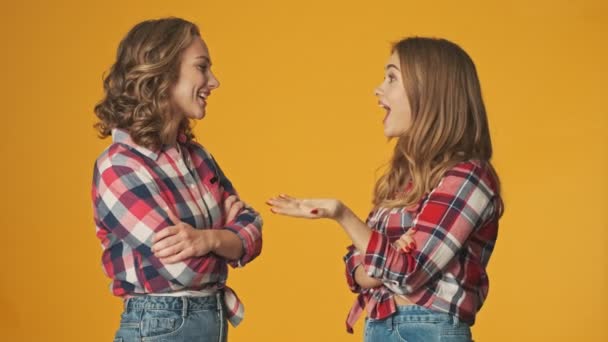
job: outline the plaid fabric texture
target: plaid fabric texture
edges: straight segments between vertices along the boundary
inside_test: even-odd
[[[496,241],[498,230],[498,213],[502,203],[497,194],[497,184],[486,163],[477,161],[467,161],[459,164],[447,171],[436,188],[424,197],[416,208],[376,208],[365,221],[372,229],[372,236],[365,251],[359,251],[351,245],[345,257],[347,283],[352,291],[359,294],[348,316],[346,324],[349,332],[365,308],[369,318],[383,319],[396,312],[394,295],[403,295],[416,304],[442,312],[449,313],[470,324],[474,323],[476,314],[487,296],[489,283],[486,268]],[[354,280],[355,268],[363,266],[368,276],[382,280],[383,286],[371,289],[361,289]],[[394,247],[393,243],[407,232],[411,232],[416,246],[411,252],[405,252]]]
[[[135,144],[126,131],[115,129],[112,134],[113,142],[99,157],[95,163],[92,190],[92,197],[97,236],[100,240],[103,249],[102,262],[105,273],[111,280],[111,291],[117,296],[125,297],[153,293],[158,294],[188,290],[223,290],[229,319],[236,326],[243,317],[243,306],[234,292],[226,286],[228,264],[234,267],[243,266],[260,254],[262,246],[262,220],[259,214],[250,207],[245,207],[232,222],[226,222],[222,204],[228,196],[238,194],[231,183],[208,152],[196,142],[180,142],[174,147],[165,147],[158,151],[152,151]],[[166,210],[170,210],[183,221],[198,229],[226,229],[235,233],[243,241],[244,253],[240,259],[229,261],[212,253],[173,264],[165,264],[155,257],[151,250],[152,235],[173,224],[169,219]]]

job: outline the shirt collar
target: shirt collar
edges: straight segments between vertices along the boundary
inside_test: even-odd
[[[124,144],[136,150],[140,153],[147,157],[156,161],[158,159],[160,151],[153,151],[142,146],[138,145],[133,141],[128,132],[122,129],[114,128],[112,131],[112,139],[114,143],[119,143]]]

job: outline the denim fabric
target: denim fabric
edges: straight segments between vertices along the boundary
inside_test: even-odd
[[[114,342],[157,341],[175,342],[179,341],[206,342],[225,342],[227,333],[226,318],[221,293],[205,297],[166,297],[146,296],[130,298],[125,301],[125,308],[121,316],[120,327],[115,336]]]
[[[401,342],[405,341],[410,342],[471,342],[472,338],[469,325],[458,320],[458,318],[452,315],[435,311],[415,305],[397,307],[397,312],[393,315],[383,320],[366,319],[364,337],[364,342]]]

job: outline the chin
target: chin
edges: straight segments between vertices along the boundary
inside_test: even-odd
[[[198,120],[200,120],[204,118],[206,114],[205,112],[201,112],[197,113],[193,113],[189,115],[188,116],[189,119]]]
[[[393,138],[399,136],[394,132],[388,129],[385,129],[384,131],[384,135],[388,138]]]

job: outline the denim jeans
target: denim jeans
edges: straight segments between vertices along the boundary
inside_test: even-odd
[[[146,296],[130,298],[125,301],[125,307],[121,317],[120,327],[115,336],[114,342],[155,341],[164,341],[171,342],[178,341],[225,342],[227,333],[227,322],[221,292],[207,297],[190,297]]]
[[[469,325],[458,320],[455,316],[448,314],[439,312],[415,305],[408,306],[398,306],[395,314],[385,319],[380,320],[372,319],[366,319],[365,323],[364,342],[400,342],[404,341],[411,342],[470,342],[472,339]]]

